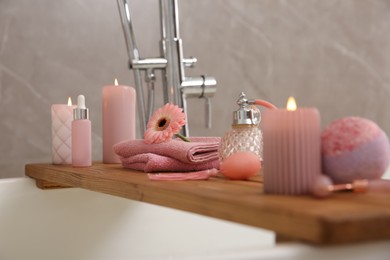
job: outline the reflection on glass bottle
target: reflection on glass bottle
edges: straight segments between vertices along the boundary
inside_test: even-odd
[[[259,127],[261,116],[260,110],[254,105],[256,101],[248,101],[245,94],[242,92],[237,102],[239,109],[233,112],[233,120],[232,129],[225,134],[221,140],[219,148],[219,158],[222,163],[227,157],[236,152],[241,151],[247,151],[255,153],[262,162],[263,158],[263,140],[262,133]]]

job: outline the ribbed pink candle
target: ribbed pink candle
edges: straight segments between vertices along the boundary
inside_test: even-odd
[[[320,135],[320,115],[317,109],[313,108],[299,108],[294,111],[290,111],[286,109],[272,109],[264,111],[263,120],[264,160],[264,192],[269,193],[292,195],[306,194],[311,192],[312,185],[321,172]]]
[[[102,92],[103,120],[103,163],[120,163],[119,157],[114,152],[112,148],[114,144],[118,143],[121,141],[126,140],[135,139],[136,135],[135,124],[135,118],[136,94],[134,88],[128,86],[118,85],[116,80],[114,85],[109,85],[104,87]]]
[[[52,164],[72,164],[71,141],[72,134],[71,133],[71,123],[73,119],[73,108],[76,106],[72,106],[70,98],[68,100],[68,104],[53,104],[51,107],[52,134]]]

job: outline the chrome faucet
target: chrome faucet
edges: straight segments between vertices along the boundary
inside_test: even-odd
[[[128,54],[129,60],[129,68],[133,71],[135,84],[137,95],[137,105],[140,128],[142,133],[145,131],[147,123],[154,110],[155,96],[155,70],[161,70],[163,82],[162,81],[164,103],[172,103],[178,105],[188,116],[187,98],[204,98],[206,107],[206,127],[211,128],[211,99],[214,95],[216,91],[216,81],[214,77],[207,76],[189,77],[185,76],[185,68],[192,68],[198,60],[194,57],[184,58],[183,53],[183,45],[179,30],[179,21],[178,0],[159,0],[161,31],[160,53],[162,57],[152,58],[141,58],[136,43],[131,13],[130,14],[129,0],[117,0]],[[147,100],[144,99],[144,90],[142,85],[141,70],[145,72],[145,80],[147,84]],[[188,119],[186,124],[183,128],[183,134],[189,136]]]

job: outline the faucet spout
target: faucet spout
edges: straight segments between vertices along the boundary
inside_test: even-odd
[[[199,77],[186,77],[181,86],[181,92],[183,104],[183,110],[187,112],[187,99],[192,98],[205,99],[205,116],[206,128],[211,128],[212,116],[211,98],[215,95],[217,82],[214,77],[206,76],[201,76]],[[189,132],[188,121],[183,130],[184,134],[189,137]]]

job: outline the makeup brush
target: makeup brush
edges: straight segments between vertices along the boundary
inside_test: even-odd
[[[312,189],[312,193],[315,197],[320,198],[324,198],[330,196],[333,192],[342,191],[352,191],[356,193],[374,192],[383,193],[390,193],[390,180],[378,179],[371,180],[363,179],[355,180],[351,183],[339,184],[333,184],[330,178],[325,175],[320,175],[315,182]]]

